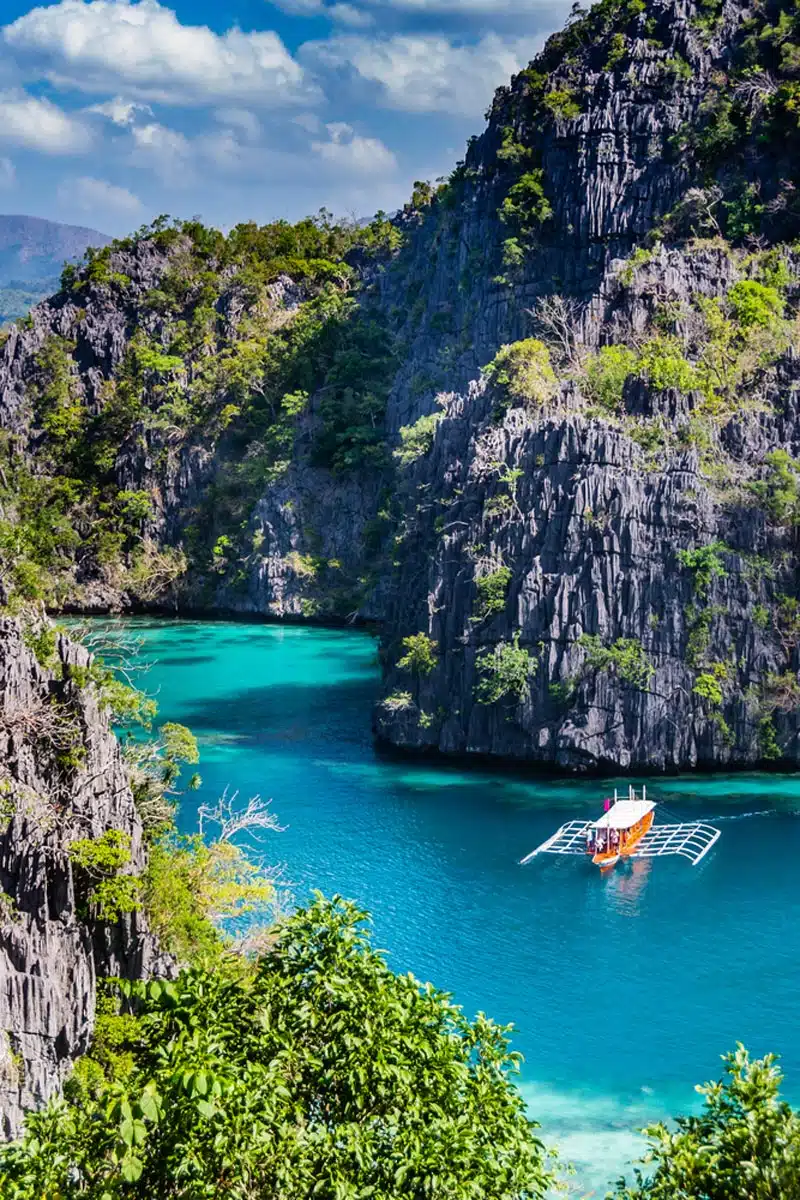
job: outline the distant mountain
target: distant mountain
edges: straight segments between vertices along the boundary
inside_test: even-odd
[[[88,228],[64,224],[22,215],[0,215],[0,324],[25,314],[32,305],[55,290],[65,261],[79,259],[88,246],[104,246],[112,239],[97,231]]]

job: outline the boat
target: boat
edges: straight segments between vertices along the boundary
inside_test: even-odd
[[[639,797],[631,785],[627,797],[620,798],[616,789],[611,797],[606,797],[604,814],[597,821],[572,821],[563,825],[549,838],[519,861],[524,865],[540,854],[580,855],[591,858],[592,863],[603,869],[611,868],[624,858],[646,858],[679,855],[697,865],[709,852],[720,836],[720,830],[701,822],[655,824],[656,802],[647,799],[645,787]]]

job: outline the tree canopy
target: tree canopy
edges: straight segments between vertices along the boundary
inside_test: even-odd
[[[28,1119],[24,1139],[0,1150],[0,1192],[6,1200],[149,1198],[279,1200],[426,1197],[454,1200],[528,1200],[543,1196],[552,1181],[543,1150],[513,1080],[519,1057],[509,1050],[508,1031],[481,1014],[471,1023],[447,994],[391,971],[363,928],[366,914],[339,898],[320,899],[285,922],[272,945],[255,963],[232,958],[218,970],[187,969],[174,981],[119,985],[135,1015],[107,1015],[100,1020],[92,1058],[82,1062],[61,1098]]]
[[[697,1087],[706,1100],[702,1114],[678,1118],[673,1129],[660,1122],[647,1130],[651,1147],[644,1160],[645,1172],[638,1170],[633,1187],[620,1182],[617,1189],[618,1200],[785,1200],[800,1195],[800,1115],[778,1096],[782,1077],[773,1054],[752,1061],[742,1045],[724,1058],[726,1078]]]

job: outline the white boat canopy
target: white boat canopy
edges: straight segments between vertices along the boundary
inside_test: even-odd
[[[656,807],[655,802],[644,799],[627,799],[617,801],[601,818],[593,823],[593,827],[597,829],[605,829],[628,830]]]

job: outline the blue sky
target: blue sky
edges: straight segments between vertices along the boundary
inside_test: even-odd
[[[480,130],[493,89],[532,57],[547,34],[564,22],[569,0],[236,0],[222,5],[203,0],[70,0],[32,6],[24,0],[0,0],[0,211],[26,213],[122,233],[163,212],[178,216],[197,216],[225,228],[245,219],[297,218],[324,205],[339,215],[366,216],[380,208],[391,210],[407,199],[413,179],[446,175],[463,152],[467,136]]]

